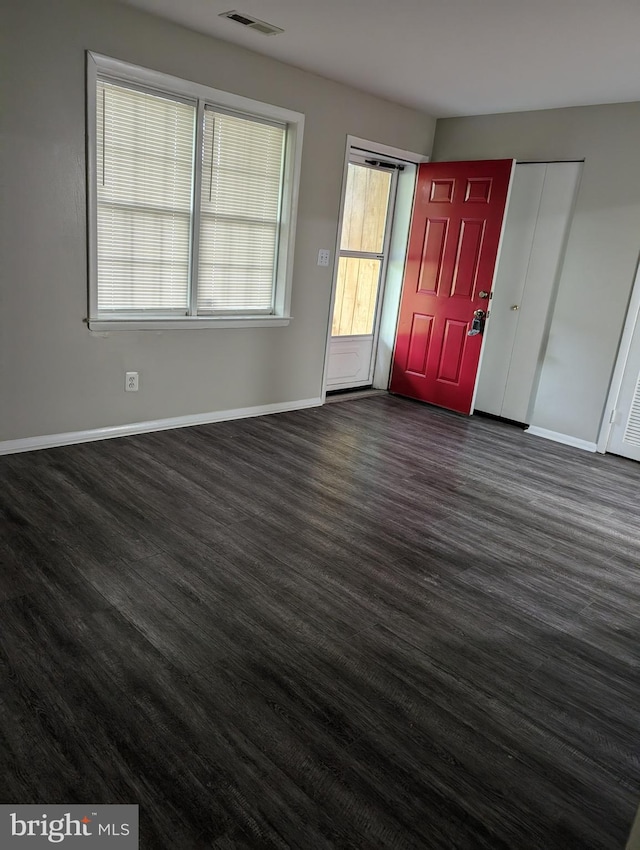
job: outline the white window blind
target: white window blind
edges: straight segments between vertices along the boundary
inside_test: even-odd
[[[279,220],[286,126],[223,112],[206,106],[204,124],[197,307],[199,312],[272,313],[276,268]]]
[[[114,313],[169,312],[185,314],[189,303],[189,277],[195,138],[195,105],[98,79],[96,108],[97,252],[98,256],[97,303],[99,312]]]
[[[303,114],[88,52],[87,73],[89,179],[89,327],[93,330],[128,330],[237,327],[277,327],[289,324],[297,205],[304,120]]]

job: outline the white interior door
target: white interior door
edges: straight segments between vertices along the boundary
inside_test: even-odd
[[[384,281],[385,277],[396,186],[396,171],[394,165],[386,167],[367,157],[353,154],[349,160],[345,190],[341,236],[326,383],[328,391],[366,386],[372,383]]]
[[[607,447],[607,451],[640,461],[640,314],[636,313],[635,323],[625,366],[618,398],[612,418],[613,422]]]
[[[533,403],[553,299],[571,218],[581,167],[580,162],[516,164],[502,248],[490,310],[479,374],[475,409],[522,423],[530,423]]]

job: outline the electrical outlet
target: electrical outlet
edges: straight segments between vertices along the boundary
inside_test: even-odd
[[[330,249],[320,249],[318,253],[318,258],[317,265],[319,266],[328,267],[330,262]]]
[[[125,377],[125,391],[130,392],[137,392],[139,387],[139,376],[138,372],[131,371],[133,372],[126,372]]]

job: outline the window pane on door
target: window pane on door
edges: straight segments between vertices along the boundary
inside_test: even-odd
[[[373,330],[381,264],[381,260],[369,258],[340,257],[332,329],[332,336],[365,335],[372,334]]]
[[[382,253],[383,249],[388,203],[392,176],[390,172],[382,171],[349,162],[346,187],[340,250],[372,253]]]

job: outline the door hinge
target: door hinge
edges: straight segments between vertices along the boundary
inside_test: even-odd
[[[619,420],[618,414],[619,412],[616,408],[611,411],[609,422],[611,424],[617,424]]]

